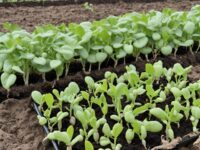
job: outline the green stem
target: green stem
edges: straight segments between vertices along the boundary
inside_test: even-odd
[[[45,73],[42,73],[42,76],[43,82],[47,82],[46,81]]]
[[[147,61],[148,62],[149,62],[148,55],[146,53],[145,57]]]
[[[197,48],[196,53],[199,51],[200,47],[200,42],[199,40],[199,44]]]
[[[65,70],[65,76],[69,75],[68,74],[70,63],[66,63]]]
[[[99,71],[101,67],[101,63],[98,63],[98,69]]]
[[[116,68],[118,64],[118,60],[114,60],[114,68]]]
[[[175,58],[178,50],[178,48],[175,48],[174,55]]]
[[[70,145],[68,145],[66,150],[72,150],[72,146]]]
[[[194,55],[193,51],[192,50],[192,46],[190,46],[189,49],[192,55]]]
[[[88,71],[90,74],[91,70],[92,66],[93,65],[89,64],[89,69]]]

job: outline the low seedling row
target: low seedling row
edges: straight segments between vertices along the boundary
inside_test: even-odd
[[[153,64],[147,63],[144,72],[139,73],[133,65],[126,66],[126,72],[120,76],[110,71],[106,72],[103,79],[95,82],[91,76],[85,77],[86,89],[80,89],[79,85],[75,82],[71,82],[64,90],[60,92],[55,89],[50,93],[42,94],[37,91],[32,91],[32,98],[37,104],[42,116],[38,115],[39,124],[47,126],[50,132],[44,140],[55,140],[61,149],[83,149],[90,150],[97,149],[101,150],[106,149],[118,150],[123,149],[141,149],[143,144],[143,148],[155,150],[156,146],[160,144],[162,135],[169,141],[173,140],[177,137],[176,133],[181,132],[182,136],[190,132],[198,133],[200,115],[200,80],[190,83],[187,76],[191,69],[191,66],[184,68],[177,62],[173,67],[168,69],[164,67],[161,60]]]

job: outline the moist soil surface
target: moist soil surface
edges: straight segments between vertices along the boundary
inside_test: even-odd
[[[97,20],[106,17],[110,15],[120,15],[125,13],[134,11],[138,11],[142,12],[151,10],[152,9],[161,10],[166,7],[172,8],[176,10],[190,10],[192,6],[196,4],[200,4],[199,0],[195,1],[183,0],[185,1],[167,0],[169,1],[160,2],[144,3],[146,2],[136,3],[128,3],[122,2],[110,4],[111,3],[105,4],[93,4],[94,11],[93,12],[85,10],[83,6],[76,4],[78,5],[73,4],[62,6],[50,6],[46,7],[42,6],[28,7],[23,6],[17,7],[0,7],[0,26],[5,22],[8,22],[15,23],[22,26],[22,28],[24,28],[29,31],[31,31],[38,25],[47,24],[49,23],[57,25],[57,24],[64,23],[76,22],[78,23],[84,21],[93,20]],[[2,27],[0,31],[3,31]]]
[[[80,5],[53,6],[45,7],[40,6],[30,7],[0,7],[0,24],[2,25],[3,22],[8,21],[12,23],[16,23],[20,25],[29,31],[33,30],[35,26],[48,23],[55,24],[74,22],[80,22],[88,20],[97,20],[106,17],[110,15],[119,15],[127,12],[136,11],[147,11],[151,9],[161,10],[162,8],[167,7],[173,8],[177,10],[188,10],[193,6],[191,5],[200,4],[200,1],[186,1],[182,2],[166,2],[144,3],[126,3],[122,2],[113,4],[94,4],[94,12],[87,11]],[[35,90],[39,90],[43,92],[50,92],[53,84],[53,82],[47,82],[45,83],[41,83],[33,84],[28,87],[22,86],[18,86],[11,90],[10,97],[14,97],[15,99],[6,99],[6,93],[4,89],[0,89],[0,99],[5,101],[0,103],[0,150],[35,150],[50,149],[50,148],[42,144],[42,140],[45,136],[43,131],[37,120],[36,115],[31,104],[31,98],[24,98],[30,96],[30,91]],[[176,58],[172,56],[167,58],[160,57],[156,60],[160,59],[163,60],[165,66],[168,67],[173,66],[174,63],[178,62],[182,64],[183,66],[187,66],[191,64],[195,66],[192,70],[192,72],[189,76],[191,81],[198,80],[200,77],[199,71],[200,69],[200,57],[198,52],[197,58],[189,54],[181,55]],[[72,75],[67,78],[64,78],[56,83],[55,87],[61,90],[71,81],[77,81],[83,87],[83,77],[86,75],[79,71],[76,75]],[[109,70],[114,71],[120,74],[124,72],[124,65],[122,64],[115,69],[111,67],[102,69],[101,71],[95,71],[92,75],[96,79],[100,79],[105,71]],[[143,71],[146,61],[141,60],[138,62],[133,64],[137,66],[138,71]],[[1,27],[0,30],[3,31]],[[132,61],[128,62],[131,63]]]

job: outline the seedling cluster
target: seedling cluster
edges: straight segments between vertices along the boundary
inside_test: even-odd
[[[192,127],[191,131],[197,132],[200,116],[200,80],[193,83],[189,83],[187,76],[191,69],[191,66],[185,68],[177,63],[173,67],[168,69],[164,67],[162,62],[158,61],[153,64],[147,63],[145,67],[145,71],[141,73],[137,72],[135,66],[131,65],[126,67],[126,72],[120,76],[114,73],[110,72],[105,73],[104,79],[95,82],[91,76],[84,77],[87,88],[84,90],[80,89],[76,82],[72,82],[61,92],[55,89],[53,89],[52,93],[42,94],[37,91],[32,91],[32,98],[38,105],[39,110],[42,112],[43,116],[38,116],[39,123],[42,125],[47,125],[50,131],[50,132],[45,139],[54,140],[65,144],[67,150],[71,150],[78,142],[84,142],[86,150],[91,150],[99,148],[99,150],[109,149],[114,150],[120,150],[124,146],[120,142],[120,138],[125,138],[128,144],[132,144],[134,140],[139,138],[146,149],[148,145],[146,141],[148,134],[155,133],[161,134],[161,131],[165,130],[165,135],[168,140],[173,140],[176,136],[174,133],[173,125],[179,127],[181,121],[190,120]]]
[[[111,16],[105,19],[99,21],[89,22],[83,22],[79,24],[72,23],[67,26],[63,24],[59,26],[47,25],[38,27],[31,33],[28,32],[14,25],[7,23],[3,27],[9,31],[5,33],[0,33],[0,57],[1,83],[4,88],[8,90],[17,81],[17,75],[22,75],[24,80],[24,84],[29,85],[29,77],[31,73],[42,74],[44,81],[45,79],[45,74],[51,71],[55,71],[56,73],[57,79],[65,73],[67,75],[70,65],[74,60],[78,60],[82,65],[83,71],[91,71],[93,64],[98,64],[100,70],[100,68],[102,63],[108,60],[113,60],[115,68],[121,58],[126,62],[126,56],[133,56],[133,58],[137,60],[139,56],[144,55],[148,61],[148,55],[153,55],[154,59],[159,54],[165,55],[176,54],[180,46],[189,49],[191,53],[195,53],[191,50],[195,44],[197,45],[196,52],[200,49],[200,22],[199,18],[200,12],[200,6],[198,5],[192,8],[189,12],[179,12],[169,9],[165,9],[161,12],[157,11],[151,11],[145,14],[135,12],[126,14],[122,16]]]

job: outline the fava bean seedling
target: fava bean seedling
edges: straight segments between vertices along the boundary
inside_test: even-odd
[[[38,104],[39,110],[43,113],[43,117],[38,116],[38,119],[41,125],[47,125],[51,132],[47,135],[46,139],[62,142],[66,144],[67,149],[71,149],[78,142],[85,142],[85,149],[109,149],[116,150],[123,149],[124,143],[120,143],[120,138],[125,138],[127,143],[131,145],[135,139],[139,139],[144,147],[145,148],[150,148],[146,142],[147,134],[156,133],[161,135],[161,131],[165,131],[165,135],[168,140],[173,140],[176,136],[173,131],[181,126],[181,121],[188,121],[191,125],[191,132],[198,132],[197,128],[200,117],[198,112],[200,111],[199,105],[200,99],[200,80],[193,83],[189,83],[187,76],[191,69],[191,66],[185,68],[178,64],[174,64],[173,68],[168,69],[164,67],[162,61],[158,61],[153,64],[147,63],[144,72],[138,73],[134,65],[126,66],[126,72],[120,76],[112,72],[106,72],[103,79],[95,82],[92,77],[88,76],[85,77],[85,82],[87,86],[86,90],[81,90],[76,82],[71,82],[63,91],[59,92],[55,89],[53,89],[52,93],[42,94],[38,91],[32,91],[32,99]],[[74,133],[74,129],[80,129],[75,132]],[[74,134],[76,138],[72,139]]]

